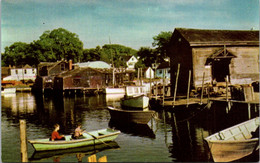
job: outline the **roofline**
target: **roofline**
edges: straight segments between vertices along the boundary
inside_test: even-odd
[[[252,46],[259,46],[259,41],[221,41],[223,42],[217,41],[209,41],[205,42],[189,42],[190,46],[217,46],[232,45],[237,45]]]

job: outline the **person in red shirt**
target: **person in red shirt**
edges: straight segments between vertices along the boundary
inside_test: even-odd
[[[59,140],[65,140],[65,139],[64,135],[59,135],[58,131],[60,128],[59,124],[55,124],[54,127],[55,128],[53,132],[52,131],[51,139],[52,141]]]

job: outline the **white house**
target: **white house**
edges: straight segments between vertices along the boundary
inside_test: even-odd
[[[154,71],[151,67],[147,67],[149,68],[145,69],[144,76],[145,78],[150,79],[150,78],[153,79],[154,77]]]
[[[35,68],[30,67],[32,66],[26,65],[24,67],[20,68],[11,68],[11,75],[3,78],[4,81],[13,80],[19,81],[24,80],[30,80],[34,81],[36,78],[37,69]]]
[[[128,56],[130,57],[126,58],[126,61],[127,69],[134,69],[135,68],[135,64],[139,61],[138,60],[135,56]]]
[[[170,66],[169,62],[165,62],[161,63],[157,68],[156,71],[156,77],[163,78],[163,74],[165,70],[165,77],[166,79],[170,79]]]

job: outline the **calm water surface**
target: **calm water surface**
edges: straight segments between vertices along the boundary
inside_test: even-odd
[[[203,106],[176,108],[165,111],[158,108],[151,109],[158,109],[154,118],[146,125],[137,125],[121,124],[115,123],[110,120],[110,115],[107,106],[120,107],[119,100],[121,96],[113,96],[97,95],[99,96],[51,97],[35,96],[30,93],[16,93],[16,95],[1,96],[1,102],[2,106],[1,111],[2,116],[1,123],[2,136],[1,134],[2,156],[2,162],[20,162],[20,142],[19,119],[25,119],[27,126],[27,139],[45,138],[50,136],[54,123],[59,123],[61,127],[60,134],[70,134],[74,129],[77,122],[82,123],[82,128],[88,131],[104,128],[116,128],[122,132],[115,140],[112,144],[114,148],[109,147],[104,144],[95,148],[91,147],[65,151],[61,153],[50,152],[40,153],[36,153],[30,144],[28,144],[28,157],[31,162],[77,162],[81,160],[85,163],[90,155],[95,153],[98,157],[107,156],[108,162],[205,162],[212,161],[203,140],[202,139],[215,132],[248,119],[247,105],[237,106],[235,104],[227,114],[226,104],[213,104],[210,109]],[[251,117],[258,116],[258,107],[251,106]]]

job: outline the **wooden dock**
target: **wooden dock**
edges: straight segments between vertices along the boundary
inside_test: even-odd
[[[151,98],[150,96],[151,106],[154,107],[168,107],[181,106],[198,105],[204,105],[208,103],[208,99],[206,98],[202,99],[198,98],[188,98],[190,99],[182,98],[178,98],[175,100],[173,100],[173,97],[165,97],[163,100],[163,97],[158,97],[152,96]]]
[[[173,106],[171,107],[177,106],[181,106],[198,105],[204,105],[209,103],[210,101],[215,102],[224,102],[239,103],[250,104],[254,104],[259,105],[259,100],[248,101],[244,101],[232,100],[230,98],[226,99],[226,97],[222,96],[217,97],[205,98],[192,98],[186,99],[188,98],[178,97],[174,102],[173,97],[165,97],[164,100],[162,96],[153,96],[149,98],[151,99],[149,100],[153,101],[152,104],[155,102],[156,106],[162,107],[166,107]]]

